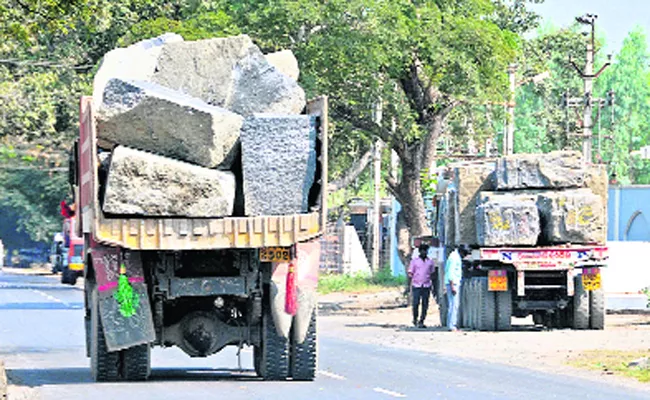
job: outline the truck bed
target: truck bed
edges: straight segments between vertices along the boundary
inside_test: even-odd
[[[79,192],[83,233],[92,234],[95,241],[108,245],[135,250],[201,250],[235,248],[252,248],[282,246],[288,246],[320,236],[326,223],[327,153],[327,97],[320,97],[310,101],[307,106],[308,114],[320,117],[320,162],[322,167],[320,179],[321,187],[321,206],[319,211],[308,213],[277,216],[211,218],[110,218],[104,215],[99,204],[98,193],[99,184],[98,177],[97,140],[92,107],[92,98],[87,96],[80,100],[80,128],[79,159],[80,167]]]

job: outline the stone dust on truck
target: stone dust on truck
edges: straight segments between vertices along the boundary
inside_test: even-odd
[[[150,349],[154,346],[177,346],[191,357],[207,357],[229,346],[252,346],[255,371],[266,380],[313,380],[316,369],[316,290],[320,257],[320,238],[326,221],[327,97],[308,101],[296,81],[299,72],[290,68],[297,64],[291,52],[282,51],[280,57],[265,56],[246,35],[189,42],[176,35],[168,34],[107,53],[95,79],[94,96],[80,99],[80,132],[71,166],[79,232],[85,240],[84,257],[86,346],[93,378],[98,381],[145,380],[150,374]]]
[[[586,165],[578,152],[554,152],[547,154],[518,154],[491,160],[455,163],[446,168],[444,191],[436,194],[437,208],[433,222],[435,243],[446,257],[454,248],[465,249],[467,254],[463,260],[463,278],[460,291],[459,327],[481,330],[510,330],[512,317],[532,316],[535,323],[555,328],[604,329],[605,309],[600,269],[607,266],[606,228],[608,176],[604,165]],[[441,322],[447,321],[447,302],[442,290],[444,275],[439,273],[438,290]],[[439,265],[442,272],[444,263]]]

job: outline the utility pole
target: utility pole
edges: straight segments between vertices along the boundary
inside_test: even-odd
[[[374,194],[372,219],[371,250],[371,269],[374,274],[379,270],[380,258],[380,232],[381,210],[380,206],[381,162],[381,155],[383,147],[383,143],[379,138],[375,143],[373,151],[373,168],[374,176],[373,183]],[[382,122],[383,112],[383,105],[381,99],[377,103],[375,109],[375,122],[380,126]]]
[[[504,137],[503,152],[504,155],[509,155],[513,154],[514,145],[515,113],[515,92],[517,84],[516,83],[516,76],[517,64],[509,64],[508,71],[510,90],[510,98],[507,104],[508,121]]]
[[[594,14],[586,14],[578,18],[577,16],[576,21],[584,25],[589,25],[591,28],[590,36],[586,48],[586,63],[583,71],[570,59],[571,64],[582,78],[584,83],[584,94],[582,98],[569,98],[568,93],[564,96],[564,103],[565,107],[570,108],[583,107],[582,137],[583,141],[582,146],[583,162],[589,165],[592,161],[593,151],[592,141],[593,131],[593,121],[592,117],[594,104],[600,106],[608,100],[593,97],[593,85],[594,81],[607,67],[611,65],[611,54],[608,58],[608,60],[594,75],[595,39],[595,23],[598,16]],[[613,98],[613,92],[610,92],[608,97]]]

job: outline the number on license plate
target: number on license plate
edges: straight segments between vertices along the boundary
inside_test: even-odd
[[[260,249],[260,261],[265,262],[286,262],[290,261],[290,251],[288,248],[274,247],[270,247],[268,248],[264,248]]]
[[[597,290],[601,288],[601,275],[599,271],[594,273],[584,273],[583,271],[582,277],[582,281],[584,289],[590,291]]]
[[[488,272],[488,291],[508,291],[508,279],[506,270],[492,270]]]

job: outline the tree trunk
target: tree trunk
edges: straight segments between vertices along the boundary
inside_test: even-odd
[[[389,184],[402,208],[397,221],[398,239],[398,252],[405,269],[407,268],[410,262],[412,250],[411,247],[411,239],[415,237],[426,236],[431,234],[426,217],[426,210],[421,191],[420,171],[414,162],[402,162],[402,179],[397,186]]]

